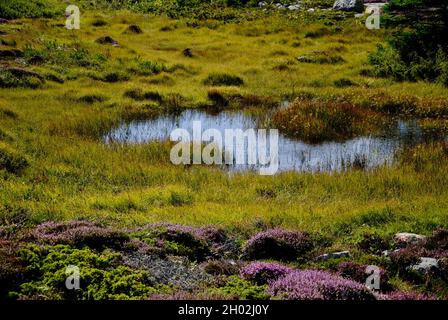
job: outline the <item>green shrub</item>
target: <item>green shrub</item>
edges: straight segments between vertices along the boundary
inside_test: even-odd
[[[30,245],[21,250],[22,260],[26,263],[28,271],[32,273],[32,280],[21,285],[19,291],[10,295],[23,299],[33,299],[37,297],[47,299],[95,300],[126,299],[140,299],[145,298],[156,291],[150,284],[147,272],[132,269],[118,264],[120,255],[111,251],[104,251],[98,254],[88,248],[74,249],[66,245],[39,247],[35,245]],[[67,277],[66,268],[71,265],[78,266],[80,273],[80,290],[68,290],[65,285]]]
[[[273,122],[279,130],[290,136],[296,137],[302,139],[307,142],[316,143],[328,140],[341,140],[353,137],[360,134],[377,130],[380,125],[379,116],[374,113],[364,109],[356,107],[349,103],[343,103],[335,102],[329,103],[321,101],[305,100],[298,99],[287,108],[279,110],[274,114]]]
[[[0,88],[16,88],[18,87],[35,89],[40,87],[44,84],[44,80],[36,74],[30,73],[19,74],[10,69],[0,69]]]
[[[28,162],[25,157],[24,157],[15,150],[5,144],[0,142],[0,170],[4,169],[10,173],[19,174],[28,166]]]
[[[213,73],[208,76],[203,82],[205,85],[214,86],[240,86],[244,84],[244,81],[238,76],[222,73]]]
[[[61,13],[64,9],[62,4],[53,0],[13,0],[15,1],[7,0],[0,0],[0,17],[7,19],[28,18],[53,17]]]
[[[243,280],[236,276],[230,276],[228,280],[224,286],[218,288],[210,289],[211,293],[221,295],[226,297],[229,299],[254,300],[266,300],[270,298],[270,295],[266,293],[267,286],[265,285],[260,286],[252,284],[250,281]]]

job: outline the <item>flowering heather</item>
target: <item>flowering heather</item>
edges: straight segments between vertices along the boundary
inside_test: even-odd
[[[268,293],[279,298],[290,300],[375,300],[374,295],[363,285],[352,280],[342,278],[342,277],[323,271],[315,270],[302,270],[292,272],[281,278],[270,283],[268,289]]]
[[[366,280],[369,275],[370,274],[366,273],[367,265],[360,264],[353,262],[343,262],[338,265],[337,270],[337,274],[347,279],[350,279],[363,284]],[[379,272],[380,278],[380,291],[391,289],[388,283],[389,278],[387,272],[381,268]]]
[[[202,261],[211,255],[210,242],[207,237],[209,234],[205,233],[202,229],[193,227],[166,223],[156,223],[136,230],[135,235],[140,239],[147,242],[153,247],[155,252],[159,252],[161,254],[170,254],[186,256],[193,260]]]
[[[248,240],[245,248],[245,252],[249,259],[266,259],[291,260],[295,260],[298,256],[302,255],[312,249],[313,245],[311,240],[308,234],[302,232],[279,229],[269,229],[271,230],[264,231],[257,234]]]
[[[33,230],[31,234],[37,241],[48,244],[67,244],[79,247],[86,246],[94,248],[110,247],[115,248],[121,248],[128,238],[124,233],[107,228],[91,222],[83,221],[74,221],[61,223],[49,221],[39,225]]]
[[[411,292],[395,291],[388,294],[383,294],[377,295],[377,299],[380,300],[432,300],[437,300],[436,296],[424,294],[416,292]]]
[[[236,256],[238,253],[238,248],[234,240],[228,237],[223,230],[212,226],[202,227],[195,227],[166,223],[157,223],[135,230],[134,233],[137,237],[153,245],[155,249],[161,253],[167,253],[181,255],[186,255],[195,260],[203,260],[208,257],[229,256]]]
[[[433,232],[433,233],[425,242],[425,248],[429,249],[430,250],[444,250],[448,251],[448,229],[438,229]]]
[[[240,276],[246,280],[252,281],[259,285],[262,285],[278,279],[284,276],[293,271],[293,269],[283,265],[275,263],[258,262],[254,262],[245,266],[240,272]]]
[[[173,234],[189,234],[195,237],[196,239],[209,242],[224,242],[227,238],[224,232],[220,229],[211,226],[201,227],[184,226],[184,225],[165,223],[154,223],[142,228],[137,229],[136,232],[140,232],[145,231],[162,233]]]
[[[149,296],[149,300],[223,300],[227,297],[226,296],[211,292],[209,293],[205,292],[199,293],[190,292],[186,291],[176,291],[174,292],[169,294],[159,293]]]

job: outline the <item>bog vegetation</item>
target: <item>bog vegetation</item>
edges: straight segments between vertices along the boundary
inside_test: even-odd
[[[78,1],[82,14],[80,30],[65,30],[65,2],[54,0],[0,1],[0,39],[0,293],[2,299],[269,299],[447,299],[448,215],[448,144],[434,140],[397,154],[395,164],[374,169],[324,173],[284,172],[274,176],[260,176],[251,172],[228,174],[218,168],[205,166],[179,167],[169,163],[170,142],[151,142],[143,144],[104,144],[103,136],[123,122],[179,113],[190,107],[213,112],[229,109],[272,114],[271,122],[285,134],[314,144],[376,133],[387,119],[401,117],[415,119],[429,136],[446,136],[448,127],[446,8],[441,1],[391,1],[386,21],[389,27],[374,31],[365,28],[363,20],[348,13],[318,9],[332,6],[332,1],[304,1],[304,8],[318,8],[315,12],[255,8],[255,1],[154,1]],[[374,264],[382,268],[382,290],[373,292],[363,285],[364,267]],[[83,291],[67,291],[64,286],[66,265],[78,265],[82,271]],[[408,27],[411,12],[425,12],[424,6],[436,7],[438,18],[429,25]],[[426,240],[402,248],[393,240],[396,232],[412,232],[427,236]],[[412,268],[422,256],[438,260],[438,267],[423,274]],[[322,253],[350,250],[350,255],[324,260],[318,258]],[[287,108],[278,108],[284,100],[291,102]],[[393,254],[382,254],[398,248]]]

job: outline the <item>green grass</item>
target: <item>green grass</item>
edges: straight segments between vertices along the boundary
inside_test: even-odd
[[[192,25],[188,19],[173,20],[168,18],[115,11],[109,15],[84,12],[81,30],[71,32],[56,26],[62,19],[40,20],[23,20],[9,36],[30,56],[40,54],[46,59],[42,65],[25,67],[42,74],[52,72],[64,79],[64,84],[47,81],[39,89],[17,88],[0,89],[0,126],[12,139],[6,147],[27,159],[29,164],[19,175],[2,169],[0,184],[1,213],[28,211],[29,221],[85,219],[99,221],[120,227],[140,225],[150,222],[165,221],[194,225],[216,224],[244,235],[254,232],[260,225],[298,229],[326,234],[348,245],[364,232],[377,232],[387,236],[399,231],[430,233],[436,226],[448,226],[445,158],[432,159],[433,149],[418,150],[427,159],[404,162],[391,168],[380,168],[369,172],[355,171],[328,174],[284,173],[271,177],[262,177],[251,173],[228,175],[216,168],[199,167],[185,168],[172,165],[169,161],[170,143],[150,143],[136,146],[104,145],[100,137],[124,120],[152,117],[162,110],[203,107],[212,103],[209,93],[214,90],[236,97],[253,97],[245,101],[269,101],[266,105],[307,94],[328,101],[346,100],[361,107],[380,112],[408,110],[410,114],[439,121],[441,115],[448,114],[446,89],[436,84],[398,82],[361,75],[367,64],[367,56],[384,38],[388,31],[371,32],[353,19],[339,21],[324,17],[331,25],[331,32],[309,35],[322,27],[322,21],[313,20],[307,13],[292,14],[287,20],[279,12],[238,23],[223,23],[215,20]],[[216,89],[203,82],[209,74],[224,74],[240,76],[245,81],[238,86]],[[342,57],[335,63],[331,59],[323,64],[299,63],[296,57],[307,56]],[[96,44],[95,39],[106,34],[119,41],[120,47]],[[360,222],[360,217],[381,215],[389,211],[391,219]],[[122,34],[130,24],[136,24],[144,31],[140,34]],[[145,99],[147,92],[157,93],[163,99]],[[357,86],[334,85],[348,78]],[[186,48],[192,48],[193,57],[185,57],[182,52]],[[137,88],[142,91],[133,97],[129,93]],[[107,25],[95,23],[100,17]]]

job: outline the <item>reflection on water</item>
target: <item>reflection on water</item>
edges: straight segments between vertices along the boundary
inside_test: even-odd
[[[289,171],[293,170],[303,172],[330,171],[340,171],[354,166],[369,169],[384,165],[389,165],[393,163],[397,150],[419,144],[424,140],[424,136],[416,121],[396,121],[384,134],[375,136],[362,136],[342,142],[327,142],[315,145],[305,143],[299,140],[291,139],[280,134],[279,141],[279,171]],[[203,111],[191,110],[186,110],[182,114],[175,116],[170,115],[162,116],[156,119],[126,123],[112,131],[103,138],[106,143],[116,142],[121,143],[143,143],[157,140],[161,141],[168,140],[172,129],[182,128],[192,132],[192,123],[196,120],[201,121],[202,132],[211,128],[220,130],[224,136],[224,129],[242,129],[257,128],[257,119],[253,116],[240,112],[223,112],[213,115]],[[258,169],[245,165],[229,166],[228,169],[236,171]]]

